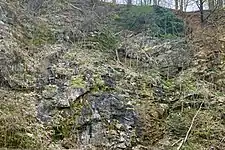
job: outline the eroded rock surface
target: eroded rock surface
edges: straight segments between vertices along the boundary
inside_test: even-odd
[[[101,95],[93,95],[89,96],[88,101],[88,105],[83,108],[80,116],[78,120],[78,125],[80,129],[80,137],[79,139],[82,146],[91,145],[98,147],[102,146],[108,149],[127,149],[133,147],[132,143],[136,136],[137,116],[132,106],[126,104],[124,100],[115,95],[106,93]]]
[[[146,63],[149,69],[150,68],[154,68],[159,69],[162,75],[170,77],[172,77],[181,71],[187,69],[188,66],[190,66],[193,58],[193,52],[187,44],[186,40],[181,38],[182,39],[177,39],[165,40],[158,38],[154,38],[140,34],[127,39],[126,39],[119,49],[119,51],[123,50],[123,52],[122,57],[126,58],[125,57],[139,61],[142,63]]]
[[[17,148],[40,148],[35,142],[43,144],[43,149],[94,149],[117,150],[121,149],[128,150],[133,149],[137,150],[146,149],[172,149],[176,147],[177,137],[181,138],[185,136],[196,109],[204,102],[203,109],[198,117],[200,127],[193,128],[196,135],[190,136],[190,138],[214,139],[211,135],[216,136],[220,131],[216,144],[220,143],[224,136],[223,131],[225,125],[219,122],[224,119],[224,100],[222,92],[211,88],[212,86],[194,75],[197,69],[189,70],[193,57],[191,49],[183,38],[171,37],[172,38],[153,37],[147,34],[144,30],[139,32],[127,31],[115,32],[104,25],[111,21],[102,22],[108,14],[113,13],[110,19],[121,20],[120,15],[113,9],[122,10],[123,6],[113,6],[103,3],[98,5],[93,0],[61,1],[40,1],[41,6],[33,7],[28,11],[20,7],[21,14],[14,18],[16,14],[6,1],[0,3],[0,92],[1,102],[0,121],[5,127],[0,129],[1,134],[8,132],[0,142],[0,146],[6,147],[5,141]],[[213,114],[207,107],[219,106],[223,106]],[[220,73],[210,69],[208,76]],[[20,140],[15,139],[15,143],[10,141],[19,135]],[[10,122],[14,123],[16,119],[12,130]],[[216,95],[220,95],[219,100],[216,99]],[[33,123],[30,127],[28,119]],[[206,128],[211,134],[205,133]],[[206,126],[205,119],[210,126]],[[31,10],[35,13],[28,14]],[[122,32],[128,32],[122,36]],[[223,85],[223,79],[220,84]]]

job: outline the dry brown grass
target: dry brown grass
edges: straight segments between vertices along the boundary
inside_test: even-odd
[[[8,148],[17,149],[15,148],[24,149],[31,149],[29,148],[36,149],[45,149],[49,141],[48,140],[48,136],[45,134],[48,133],[44,131],[44,127],[39,124],[36,119],[36,114],[35,99],[33,93],[28,94],[15,92],[11,92],[2,90],[0,90],[0,136],[0,147],[3,148]]]

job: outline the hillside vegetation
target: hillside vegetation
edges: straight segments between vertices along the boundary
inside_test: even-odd
[[[2,0],[0,6],[0,149],[50,149],[117,150],[121,149],[128,150],[203,150],[207,149],[214,150],[225,150],[225,97],[224,92],[225,84],[225,73],[224,40],[225,26],[224,10],[215,11],[208,19],[204,25],[200,24],[200,19],[197,12],[180,14],[172,10],[157,6],[134,6],[116,5],[109,3],[95,3],[91,0],[42,1],[44,3],[32,3],[24,1]]]

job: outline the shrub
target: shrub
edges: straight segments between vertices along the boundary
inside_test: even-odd
[[[119,12],[117,17],[113,17],[113,23],[120,27],[120,29],[126,29],[138,32],[145,30],[145,31],[154,36],[163,36],[168,34],[171,35],[182,36],[184,31],[184,25],[183,21],[177,18],[173,12],[168,9],[157,6],[134,6],[127,9],[123,9],[123,10]]]

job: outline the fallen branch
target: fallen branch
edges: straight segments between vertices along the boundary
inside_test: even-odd
[[[172,147],[181,141],[183,139],[180,139],[178,140],[171,145]]]
[[[193,126],[195,120],[202,107],[203,102],[202,104],[201,102],[201,104],[195,115],[192,119],[191,125],[190,126],[187,132],[185,137],[181,142],[178,148],[176,149],[179,150],[180,150],[183,145],[187,140]]]

